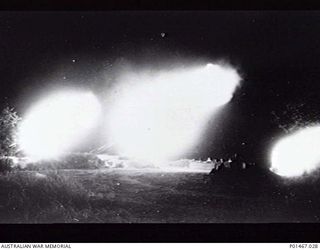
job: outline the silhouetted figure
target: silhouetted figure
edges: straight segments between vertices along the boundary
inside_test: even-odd
[[[223,164],[223,159],[219,159],[219,160],[214,159],[213,162],[213,168],[211,172],[213,172],[217,170],[221,169],[221,168]]]
[[[247,165],[244,160],[239,154],[235,153],[232,157],[231,159],[232,161],[231,167],[235,170],[242,170],[247,168]]]
[[[231,165],[232,161],[230,158],[228,160],[224,162],[224,166],[229,169],[231,169]]]
[[[223,168],[224,166],[224,161],[222,158],[218,161],[217,170],[218,170]]]

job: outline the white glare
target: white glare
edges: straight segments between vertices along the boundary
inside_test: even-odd
[[[152,161],[165,160],[176,157],[185,152],[196,142],[213,112],[219,107],[229,102],[240,80],[238,73],[234,69],[220,65],[206,64],[208,65],[197,67],[192,67],[184,69],[173,69],[166,72],[139,73],[131,74],[122,80],[123,85],[117,90],[118,95],[115,101],[110,108],[110,113],[108,117],[108,129],[109,135],[115,147],[119,152],[128,156]]]
[[[297,132],[282,139],[276,144],[272,151],[271,156],[272,171],[279,175],[289,177],[296,177],[301,175],[305,173],[309,173],[317,168],[320,162],[320,154],[319,150],[320,146],[320,126],[313,126],[315,127],[310,127],[297,131]]]
[[[73,147],[95,126],[100,114],[100,106],[98,101],[94,95],[90,92],[67,91],[51,95],[34,105],[23,120],[19,130],[19,144],[22,150],[29,156],[35,159],[44,159],[56,157],[62,154]]]

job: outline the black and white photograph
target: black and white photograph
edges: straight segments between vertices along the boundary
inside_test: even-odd
[[[319,223],[320,219],[320,11],[82,11],[0,11],[0,224],[108,223]]]

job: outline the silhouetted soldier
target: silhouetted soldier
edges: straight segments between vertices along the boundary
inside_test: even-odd
[[[226,161],[224,161],[223,164],[225,168],[230,169],[231,167],[230,161],[228,160]]]
[[[223,160],[221,159],[218,160],[214,159],[213,164],[214,168],[213,166],[213,170],[217,170],[221,169],[221,168],[223,164]]]
[[[233,157],[232,158],[232,167],[233,167],[238,170],[246,169],[247,165],[243,159],[239,154],[235,153]]]

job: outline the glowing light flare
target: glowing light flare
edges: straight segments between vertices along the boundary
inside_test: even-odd
[[[30,157],[34,159],[55,158],[69,150],[73,148],[90,130],[94,128],[99,118],[101,110],[100,104],[94,95],[90,92],[85,92],[75,91],[73,92],[67,91],[50,95],[34,105],[23,120],[19,128],[19,133],[18,138],[21,149]]]
[[[123,154],[133,157],[153,161],[166,160],[178,156],[183,153],[193,145],[201,134],[206,122],[216,109],[230,101],[237,85],[239,84],[240,78],[238,74],[234,69],[220,65],[209,64],[205,66],[182,69],[173,69],[168,72],[162,72],[145,74],[140,72],[135,74],[131,74],[123,80],[116,99],[109,109],[111,110],[108,117],[108,134],[118,151]]]
[[[271,171],[281,176],[290,177],[297,177],[302,175],[305,173],[309,173],[316,169],[319,165],[320,161],[320,126],[314,126],[302,129],[296,132],[281,139],[276,144],[272,150],[271,155]]]

